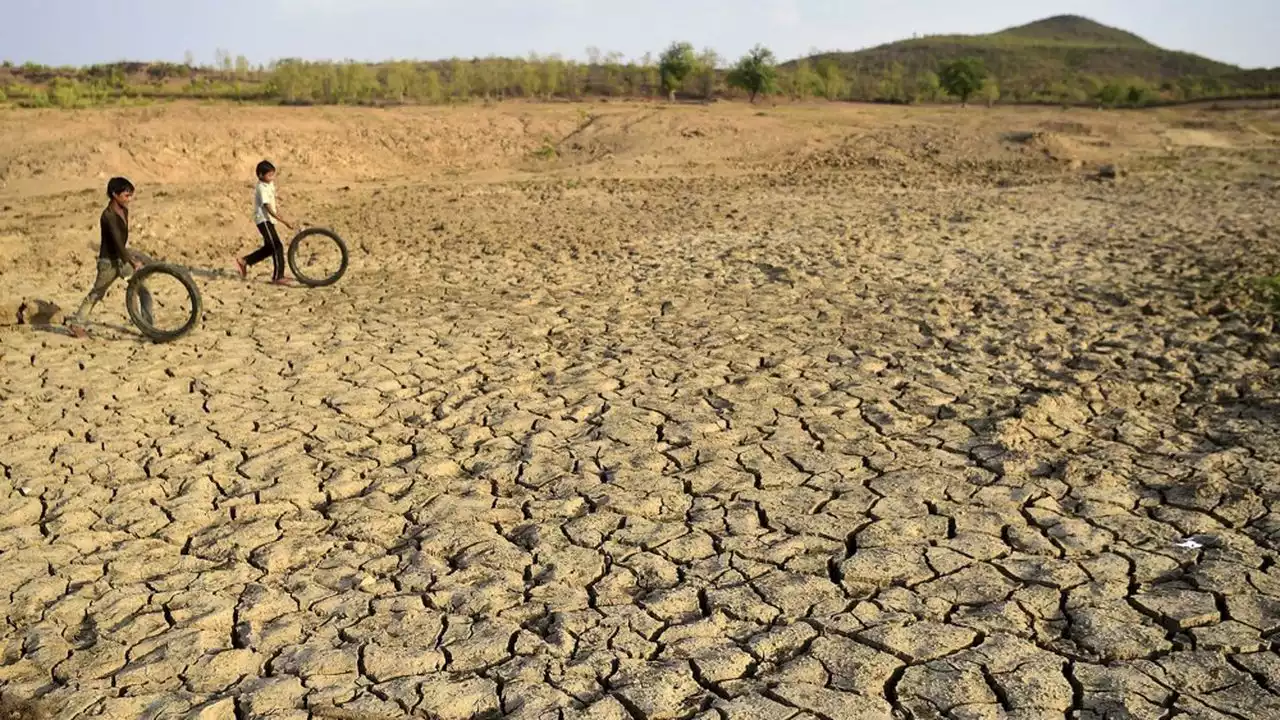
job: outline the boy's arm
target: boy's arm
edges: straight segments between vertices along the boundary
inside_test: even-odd
[[[274,201],[269,203],[264,203],[263,206],[269,217],[279,221],[287,227],[293,230],[293,225],[279,214],[276,209]]]

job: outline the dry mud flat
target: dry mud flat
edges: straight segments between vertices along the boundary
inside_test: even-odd
[[[448,113],[321,110],[249,118],[266,126],[239,153],[302,136],[279,160],[289,174],[345,152],[348,174],[283,187],[286,200],[343,230],[355,250],[349,276],[328,291],[282,290],[217,272],[249,244],[242,177],[217,183],[220,136],[260,109],[174,108],[118,114],[4,115],[0,285],[11,295],[74,305],[89,279],[86,235],[98,192],[67,187],[88,166],[84,146],[137,159],[139,246],[196,268],[208,310],[201,330],[174,345],[147,345],[126,329],[120,290],[110,295],[88,344],[26,325],[0,333],[0,581],[4,591],[0,686],[6,697],[40,697],[58,718],[384,717],[770,720],[884,718],[1280,718],[1280,571],[1275,562],[1280,532],[1280,344],[1268,327],[1196,296],[1212,279],[1277,268],[1276,116],[1265,112],[1137,114],[786,108],[612,109],[584,118],[574,109],[495,109]],[[423,166],[395,165],[361,133],[379,123],[471,139],[489,155],[412,145]],[[1132,174],[1115,184],[1090,181],[1071,161],[1121,158]],[[186,149],[193,163],[147,155],[163,142]],[[146,138],[112,140],[116,124]]]

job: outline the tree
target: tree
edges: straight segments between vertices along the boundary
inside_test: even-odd
[[[907,90],[905,82],[905,70],[902,64],[895,61],[880,81],[878,99],[894,103],[903,103],[908,101]]]
[[[225,49],[219,48],[215,50],[215,60],[217,68],[222,74],[224,79],[230,76],[234,66],[231,53]]]
[[[623,54],[614,50],[606,54],[604,61],[604,74],[605,92],[610,96],[622,93],[624,83]]]
[[[412,66],[405,62],[395,62],[386,67],[381,71],[379,80],[385,91],[386,99],[403,102],[406,96],[410,94],[416,74]]]
[[[1133,106],[1138,107],[1145,105],[1150,101],[1151,95],[1150,88],[1140,79],[1135,78],[1130,84],[1126,93],[1126,99],[1129,104]]]
[[[720,63],[720,57],[714,49],[707,48],[697,57],[702,92],[705,99],[710,100],[714,98],[717,69]]]
[[[522,65],[519,82],[522,96],[530,98],[536,97],[540,94],[542,86],[542,77],[540,71],[540,66],[542,62],[535,53],[530,53],[528,61]]]
[[[1118,104],[1125,94],[1127,89],[1115,82],[1111,82],[1101,87],[1097,93],[1097,99],[1102,106],[1113,107]]]
[[[986,102],[988,107],[992,106],[1000,99],[1000,90],[998,86],[993,80],[989,82],[985,82],[981,91],[981,96]]]
[[[449,84],[449,93],[453,98],[468,99],[473,91],[472,70],[471,63],[459,58],[455,58],[450,61]]]
[[[584,75],[583,70],[577,61],[569,60],[562,64],[562,80],[560,84],[563,86],[566,92],[571,99],[578,99],[582,90]]]
[[[749,93],[750,101],[754,103],[756,96],[762,94],[766,95],[775,92],[777,88],[776,60],[771,50],[757,44],[747,55],[743,56],[730,71],[727,78],[729,85],[743,90]]]
[[[796,66],[792,80],[792,93],[794,98],[802,100],[807,99],[815,93],[820,83],[819,78],[814,72],[807,58],[800,60]]]
[[[941,90],[940,81],[938,75],[931,71],[925,71],[915,76],[915,102],[932,102],[936,101]]]
[[[674,102],[676,90],[682,87],[685,79],[694,71],[697,61],[692,44],[685,42],[674,42],[659,57],[659,69],[663,90],[668,93],[669,100]]]
[[[541,68],[543,73],[542,88],[548,97],[554,97],[558,92],[560,88],[564,73],[563,66],[564,63],[559,55],[553,54],[546,59]]]
[[[823,95],[831,102],[845,95],[847,86],[838,64],[834,59],[828,57],[818,61],[817,68],[818,80],[821,86]]]
[[[981,90],[987,76],[987,72],[981,60],[974,58],[966,58],[950,62],[944,67],[939,75],[940,84],[947,93],[961,99],[962,105],[967,105],[968,98]]]
[[[421,80],[414,85],[414,94],[417,99],[430,103],[439,103],[445,95],[439,72],[433,68],[427,67],[420,75]]]
[[[650,53],[646,53],[642,59],[641,66],[642,85],[644,86],[646,95],[652,97],[660,90],[661,80],[661,76],[658,66],[654,64]]]

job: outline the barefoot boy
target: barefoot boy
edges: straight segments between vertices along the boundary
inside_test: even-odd
[[[247,268],[271,256],[273,263],[272,284],[286,285],[290,283],[284,275],[285,261],[285,249],[272,221],[277,220],[292,231],[294,226],[279,214],[275,194],[274,182],[277,170],[268,160],[263,160],[256,167],[258,182],[255,189],[254,210],[254,220],[264,241],[263,247],[244,257],[236,259],[237,269],[243,279],[247,274]]]
[[[84,326],[90,313],[116,279],[129,277],[141,265],[127,249],[129,230],[129,207],[135,191],[133,184],[125,177],[114,177],[108,182],[107,191],[109,201],[100,218],[101,239],[95,279],[91,289],[77,311],[68,322],[69,330],[78,338],[88,337]],[[144,299],[148,305],[150,297]]]

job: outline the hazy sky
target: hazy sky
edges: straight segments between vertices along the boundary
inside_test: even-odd
[[[972,0],[513,0],[0,0],[0,59],[76,65],[125,59],[181,61],[188,49],[200,62],[211,62],[218,47],[260,63],[283,57],[374,60],[558,53],[583,59],[589,45],[637,58],[678,38],[735,57],[759,41],[785,60],[808,52],[811,48],[853,50],[925,33],[984,33],[1056,14],[1078,14],[1140,34],[1157,44],[1249,67],[1280,67],[1280,0]]]

